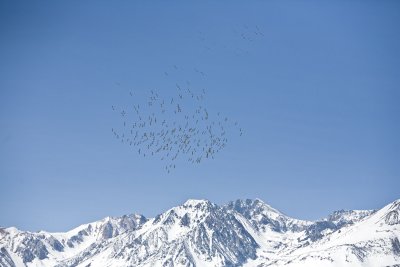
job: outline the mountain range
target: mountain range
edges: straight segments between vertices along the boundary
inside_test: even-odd
[[[0,229],[0,267],[23,266],[47,266],[66,267],[75,266],[84,267],[111,266],[115,267],[136,266],[140,267],[161,266],[169,267],[178,266],[238,266],[255,267],[272,266],[303,267],[357,266],[370,267],[383,266],[400,267],[400,200],[395,201],[378,210],[364,210],[336,211],[325,218],[317,221],[307,221],[289,217],[258,199],[233,201],[225,205],[218,205],[206,200],[189,200],[179,206],[172,208],[153,218],[147,218],[142,215],[135,214],[118,217],[108,217],[92,223],[82,225],[70,231],[62,233],[36,232],[23,231],[12,227]]]

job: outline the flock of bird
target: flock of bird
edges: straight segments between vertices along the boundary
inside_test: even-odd
[[[165,96],[154,90],[150,90],[145,98],[140,100],[140,93],[131,91],[129,95],[133,101],[129,106],[122,107],[112,106],[113,111],[119,119],[119,124],[111,129],[113,135],[118,141],[131,147],[142,157],[158,157],[163,162],[166,172],[170,173],[183,160],[197,165],[208,159],[214,159],[215,155],[227,146],[229,133],[233,128],[242,137],[243,131],[236,122],[218,112],[210,112],[205,101],[207,91],[192,88],[188,81],[184,84],[176,83],[172,93]],[[241,41],[252,42],[264,35],[257,26],[251,28],[245,25],[241,28],[232,30]],[[194,72],[204,78],[207,74],[194,67]],[[169,77],[172,70],[164,71],[164,76]],[[199,32],[202,41],[206,41],[204,33]],[[173,70],[178,70],[177,66],[173,64]]]
[[[189,84],[184,85],[176,84],[176,89],[173,94],[168,97],[162,97],[159,93],[154,90],[150,90],[147,99],[143,101],[132,103],[130,107],[121,108],[116,106],[111,107],[120,119],[120,124],[116,127],[111,129],[115,138],[121,142],[135,149],[139,155],[144,157],[153,156],[157,156],[165,163],[164,168],[168,173],[177,167],[178,159],[183,159],[193,164],[198,164],[207,159],[213,159],[218,152],[225,148],[228,142],[228,137],[227,130],[233,127],[237,129],[240,136],[243,134],[243,130],[239,127],[237,122],[233,122],[227,117],[222,116],[219,112],[216,115],[212,116],[207,108],[204,100],[207,92],[203,89],[197,92],[193,89],[191,89]],[[134,100],[138,100],[138,96],[133,92],[129,92],[130,97]]]

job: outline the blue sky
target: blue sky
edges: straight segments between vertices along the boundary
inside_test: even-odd
[[[109,216],[137,213],[153,216],[190,198],[206,198],[219,204],[240,198],[259,198],[290,216],[306,219],[318,219],[337,209],[367,209],[378,208],[399,197],[400,111],[400,72],[399,1],[106,1],[49,1],[45,3],[3,1],[0,5],[0,126],[0,226],[17,226],[25,230],[65,231],[78,225]],[[241,137],[232,135],[226,148],[213,159],[199,165],[183,164],[170,174],[166,173],[158,158],[144,158],[114,139],[111,130],[117,122],[110,106],[129,103],[128,91],[133,90],[141,96],[153,89],[168,95],[176,82],[187,82],[207,90],[206,103],[211,111],[220,111],[239,122],[246,133]],[[263,34],[250,42],[242,39],[241,34],[252,34],[257,26]],[[205,77],[200,77],[194,72],[195,68],[204,71]]]

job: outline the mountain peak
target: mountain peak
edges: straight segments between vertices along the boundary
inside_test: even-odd
[[[365,218],[377,211],[375,210],[346,210],[343,209],[332,212],[327,218],[323,219],[323,221],[329,221],[333,223],[338,226],[343,226],[349,224],[353,224],[356,222],[360,221]]]
[[[239,199],[235,201],[228,203],[228,206],[233,207],[240,210],[245,209],[249,209],[253,210],[256,209],[261,211],[262,210],[269,213],[270,215],[274,213],[273,217],[283,215],[281,212],[274,208],[269,205],[257,197],[256,199]]]
[[[202,206],[208,206],[212,204],[209,200],[203,199],[189,199],[182,205],[185,206],[194,207],[199,205]]]

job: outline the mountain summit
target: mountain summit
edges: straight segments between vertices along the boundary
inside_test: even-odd
[[[400,200],[395,201],[379,210],[370,210],[336,211],[324,219],[317,221],[305,221],[289,217],[258,199],[237,200],[221,206],[206,200],[190,200],[150,219],[136,214],[119,217],[108,217],[99,221],[83,225],[65,233],[32,232],[22,231],[15,228],[0,228],[0,267],[19,266],[79,266],[83,267],[106,266],[242,266],[396,266],[400,263]]]

